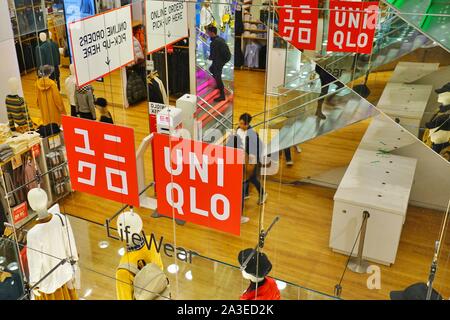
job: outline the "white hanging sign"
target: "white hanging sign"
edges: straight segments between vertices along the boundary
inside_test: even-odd
[[[157,51],[165,46],[172,44],[184,38],[188,37],[187,6],[186,2],[182,1],[172,1],[146,0],[146,20],[147,42],[147,52],[150,53]]]
[[[134,61],[133,38],[132,29],[131,6],[125,6],[118,9],[114,9],[101,14],[76,21],[69,24],[69,29],[71,48],[75,70],[77,83],[78,86],[83,86],[116,70]]]

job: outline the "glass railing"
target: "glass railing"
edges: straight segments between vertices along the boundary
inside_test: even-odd
[[[438,0],[418,1],[414,0],[383,0],[383,2],[388,4],[393,7],[400,17],[426,34],[435,41],[448,50],[450,49],[450,32],[448,27],[450,23],[450,4],[448,1]]]
[[[119,295],[123,298],[138,288],[121,280],[117,273],[118,265],[126,261],[127,254],[124,244],[120,241],[107,236],[105,227],[72,216],[68,216],[75,238],[79,259],[77,264],[73,264],[77,281],[71,282],[76,291],[65,288],[65,292],[74,298],[82,300],[117,300]],[[163,270],[169,281],[169,289],[161,295],[146,288],[140,288],[142,292],[154,295],[160,299],[211,300],[237,300],[248,287],[250,283],[242,277],[242,273],[239,267],[196,254],[188,252],[190,256],[184,260],[164,254],[164,248],[159,253],[162,260]],[[27,285],[31,291],[23,291],[22,282],[18,282],[18,292],[16,298],[27,299],[39,298],[39,285],[43,284],[62,268],[67,268],[71,262],[60,258],[53,257],[44,252],[29,247],[25,249],[39,254],[41,258],[46,257],[52,261],[54,267],[35,283]],[[275,278],[282,300],[337,300],[335,297]],[[20,263],[8,266],[17,271],[21,278]],[[17,261],[15,254],[7,261]],[[58,295],[54,293],[53,300],[59,300]],[[9,241],[10,246],[15,247],[15,242]],[[0,265],[7,263],[0,260]],[[46,295],[40,296],[45,299]]]

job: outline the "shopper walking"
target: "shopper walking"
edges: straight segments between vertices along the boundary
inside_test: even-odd
[[[225,95],[224,86],[222,78],[222,73],[224,65],[231,59],[231,53],[228,46],[223,38],[219,37],[217,34],[217,28],[211,25],[207,27],[207,33],[211,40],[210,49],[210,55],[208,59],[212,61],[212,65],[209,69],[213,76],[215,80],[220,93],[219,97],[214,100],[216,102],[222,101],[226,99]]]
[[[248,165],[254,165],[254,167],[247,178],[247,183],[244,184],[244,198],[247,199],[249,198],[249,189],[250,183],[255,186],[259,193],[259,197],[258,204],[262,205],[267,200],[267,194],[261,184],[259,180],[259,174],[261,167],[261,158],[262,152],[264,148],[263,144],[255,130],[251,127],[250,123],[252,119],[251,114],[245,113],[240,116],[239,121],[239,127],[236,132],[243,144],[243,148],[248,155],[249,161]]]
[[[100,120],[98,121],[106,123],[114,124],[114,122],[111,114],[108,109],[107,104],[108,104],[106,99],[102,98],[98,98],[95,100],[95,104],[100,114]]]

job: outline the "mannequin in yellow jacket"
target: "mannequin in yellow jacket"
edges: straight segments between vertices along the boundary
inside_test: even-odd
[[[129,263],[129,264],[138,266],[140,269],[147,264],[152,263],[158,265],[163,271],[163,263],[160,255],[156,250],[154,246],[149,250],[144,240],[141,245],[135,245],[132,241],[130,236],[129,238],[125,254],[121,258],[119,264]],[[135,275],[126,269],[117,269],[116,274],[116,294],[118,300],[134,300],[134,290],[133,283]],[[117,228],[119,232],[119,236],[123,237],[122,231],[128,226],[131,234],[135,233],[137,234],[141,234],[142,228],[142,221],[138,214],[133,212],[124,212],[118,217]],[[148,244],[150,240],[149,237],[147,237]]]

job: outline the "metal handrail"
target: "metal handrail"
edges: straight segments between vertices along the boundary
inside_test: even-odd
[[[222,124],[223,127],[227,129],[228,128],[224,123],[223,125],[222,121],[217,118],[212,114],[205,108],[199,104],[196,105],[201,108],[201,109],[207,113],[218,122],[221,124]]]
[[[198,96],[198,98],[206,104],[210,109],[219,114],[222,118],[226,118],[225,115],[218,111],[219,110],[213,109],[215,108],[204,99],[202,97]],[[226,120],[231,123],[232,122],[227,119]],[[200,105],[197,106],[201,107]]]

